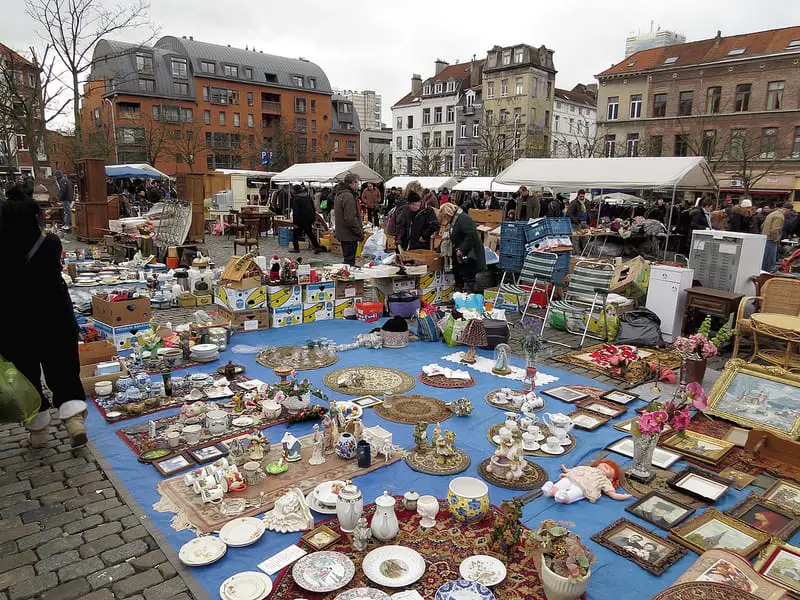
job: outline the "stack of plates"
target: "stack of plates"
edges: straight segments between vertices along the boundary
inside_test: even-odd
[[[233,520],[225,524],[220,530],[219,536],[222,541],[229,546],[234,547],[241,547],[248,546],[256,542],[261,538],[265,531],[265,525],[262,520],[252,517],[242,517]]]
[[[225,555],[228,546],[219,538],[212,536],[202,536],[191,540],[182,546],[179,552],[179,559],[188,566],[203,566],[211,564],[217,561]]]
[[[234,575],[224,581],[220,588],[219,592],[222,600],[263,600],[272,592],[272,583],[269,577],[262,573],[256,572],[243,572]]]
[[[211,362],[219,358],[218,347],[214,344],[197,344],[191,348],[191,358],[197,362]]]
[[[347,484],[339,479],[320,483],[306,498],[308,506],[313,510],[322,514],[336,514],[336,505],[339,491]]]

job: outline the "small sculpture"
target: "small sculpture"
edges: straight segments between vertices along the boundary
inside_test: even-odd
[[[354,436],[357,440],[361,440],[363,436],[364,427],[361,419],[357,417],[352,417],[354,418],[348,420],[346,430]]]
[[[266,471],[268,474],[275,475],[280,474],[288,470],[288,465],[286,462],[283,454],[281,454],[277,461],[270,462],[267,466]]]
[[[442,432],[440,423],[437,423],[434,428],[430,441],[431,447],[434,449],[438,448],[440,440],[442,440]]]
[[[455,433],[449,430],[445,430],[444,436],[439,437],[435,446],[436,450],[438,464],[443,465],[449,464],[456,455],[454,447]]]
[[[239,438],[235,438],[230,444],[229,449],[229,458],[232,463],[238,467],[243,465],[245,461],[245,451]]]
[[[232,399],[233,405],[233,411],[237,413],[241,413],[244,409],[244,405],[243,398],[241,394],[234,394]]]
[[[337,403],[331,399],[330,404],[329,412],[333,419],[339,431],[344,431],[347,424],[343,411],[338,407]]]
[[[287,431],[284,435],[281,441],[283,452],[283,458],[288,462],[293,462],[301,460],[301,443],[297,438]]]
[[[459,417],[468,416],[473,413],[473,407],[471,402],[468,398],[462,397],[454,402],[450,402],[446,404],[447,408],[454,414]]]
[[[313,424],[313,450],[311,458],[309,460],[309,465],[318,465],[327,462],[324,456],[325,438],[324,433],[320,431],[319,424]]]
[[[507,344],[498,344],[494,351],[495,357],[495,363],[492,369],[492,373],[500,375],[507,375],[512,372],[508,364],[508,352],[510,348]]]
[[[522,504],[516,500],[503,500],[500,506],[500,515],[495,517],[494,526],[491,540],[492,546],[509,558],[519,543],[522,537],[522,526],[520,522],[522,515]]]
[[[427,431],[429,424],[427,423],[416,423],[414,429],[414,442],[415,446],[414,451],[421,455],[429,452],[430,448]]]
[[[259,432],[250,435],[247,453],[251,461],[260,461],[263,459],[265,452],[263,444],[265,440],[263,433]]]
[[[272,510],[267,512],[262,518],[266,528],[283,533],[302,531],[312,528],[314,524],[314,520],[303,494],[299,488],[293,487],[286,494],[277,499]]]
[[[371,529],[366,517],[361,517],[358,521],[354,534],[354,546],[359,551],[365,551],[372,537]]]
[[[515,429],[514,431],[502,438],[489,463],[486,468],[488,472],[497,476],[510,482],[519,480],[523,476],[526,463],[524,459],[521,444],[521,437],[522,433],[519,429]]]
[[[328,413],[323,419],[324,437],[324,449],[326,454],[331,454],[334,452],[335,442],[338,437],[338,433],[334,431],[335,427],[335,422]]]
[[[544,495],[554,498],[557,503],[570,504],[585,498],[594,504],[603,493],[615,500],[625,500],[631,498],[631,494],[615,492],[619,486],[620,472],[619,466],[612,460],[605,459],[595,462],[592,466],[584,465],[569,469],[565,465],[561,465],[562,473],[558,482],[547,481],[541,488]]]
[[[380,454],[384,455],[385,462],[389,462],[393,455],[394,447],[391,441],[386,441],[380,450]]]

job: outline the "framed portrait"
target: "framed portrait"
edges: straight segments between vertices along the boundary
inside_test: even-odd
[[[626,409],[625,407],[615,403],[602,400],[587,399],[576,403],[576,405],[585,410],[591,411],[608,417],[613,418],[625,413]]]
[[[712,465],[718,464],[723,457],[733,449],[734,445],[730,442],[690,431],[683,431],[683,438],[678,433],[668,437],[661,442],[663,446]]]
[[[660,447],[656,447],[653,455],[652,464],[657,467],[664,469],[668,469],[674,463],[682,457],[679,454]],[[630,436],[626,436],[605,447],[609,450],[627,457],[632,458],[634,453],[633,438]]]
[[[323,524],[304,534],[300,539],[301,541],[315,551],[319,551],[330,546],[340,539],[342,536]]]
[[[639,398],[639,396],[623,390],[613,389],[602,394],[599,398],[619,404],[625,405]]]
[[[708,409],[709,414],[718,416],[749,428],[764,429],[779,435],[793,439],[800,437],[800,375],[785,370],[778,367],[751,364],[740,359],[728,360],[722,375],[709,394]]]
[[[568,386],[558,386],[544,390],[540,390],[545,394],[557,399],[568,403],[572,403],[589,397],[588,394],[574,390]]]
[[[800,527],[800,519],[794,513],[780,505],[757,494],[751,494],[747,498],[732,508],[724,512],[757,529],[782,540],[787,541]]]
[[[609,417],[596,413],[582,409],[577,410],[568,414],[575,426],[579,428],[591,431],[596,429],[609,421],[611,417]]]
[[[721,549],[736,553],[746,558],[751,558],[763,546],[770,540],[769,535],[746,524],[713,508],[709,508],[702,514],[671,529],[668,536],[699,554],[711,549]]]
[[[208,462],[212,462],[227,455],[229,450],[224,446],[220,444],[213,444],[207,446],[198,448],[188,451],[189,456],[198,464],[203,464]]]
[[[678,579],[675,584],[698,581],[722,584],[752,594],[756,594],[759,598],[777,600],[785,595],[778,587],[769,582],[757,573],[748,561],[739,556],[724,550],[715,549],[704,552]]]
[[[727,481],[699,468],[689,467],[678,473],[668,482],[670,486],[679,491],[709,503],[715,502],[725,494],[729,489],[729,485]]]
[[[800,554],[793,550],[779,545],[766,560],[760,571],[763,576],[790,590],[795,596],[800,594]]]
[[[603,530],[591,537],[592,540],[635,563],[644,569],[656,575],[660,575],[675,562],[686,554],[686,550],[680,546],[624,518],[618,520]]]
[[[187,469],[194,467],[196,463],[191,458],[185,454],[177,454],[151,463],[162,476],[169,476]]]
[[[778,480],[774,485],[765,491],[763,497],[776,503],[791,511],[795,514],[800,515],[800,485],[792,481],[786,480]]]
[[[352,402],[362,408],[366,408],[378,405],[383,403],[383,400],[371,395],[364,395],[366,396],[361,396],[352,400]]]
[[[626,511],[667,531],[694,513],[695,509],[666,496],[654,490],[625,508]]]

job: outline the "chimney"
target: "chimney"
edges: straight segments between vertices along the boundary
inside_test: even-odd
[[[189,36],[189,40],[193,41],[193,36]]]
[[[718,30],[714,41],[714,47],[719,47],[721,43],[722,39],[721,30]]]
[[[435,62],[435,75],[438,75],[442,70],[448,66],[449,66],[449,63],[440,59],[437,58]]]
[[[422,82],[420,74],[412,74],[411,83],[411,90],[413,94],[420,94],[422,90]]]
[[[479,61],[475,60],[475,55],[473,55],[473,59],[470,63],[469,73],[470,77],[469,83],[470,87],[475,87],[481,83],[481,69]]]

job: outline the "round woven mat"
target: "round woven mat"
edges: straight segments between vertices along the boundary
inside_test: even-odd
[[[419,381],[429,386],[434,387],[452,389],[468,388],[475,385],[475,380],[471,376],[469,381],[461,379],[449,379],[442,375],[437,375],[429,376],[424,373],[420,373],[418,376]]]
[[[437,461],[437,456],[435,452],[431,451],[425,454],[421,454],[411,450],[404,459],[412,470],[431,475],[449,476],[461,473],[469,467],[471,460],[468,454],[456,447],[455,452],[457,455],[453,461],[447,465],[440,465]]]
[[[570,442],[569,446],[564,446],[565,452],[559,455],[549,454],[540,450],[532,451],[523,449],[523,454],[527,456],[533,456],[543,458],[555,458],[563,456],[571,452],[576,446],[576,439],[570,432],[568,435]],[[487,432],[487,436],[490,442],[495,446],[499,445],[493,440],[494,436],[499,435],[499,430],[504,426],[504,422],[497,424],[493,424]],[[547,427],[540,423],[539,425],[542,433],[546,438],[549,434]]]
[[[487,458],[478,465],[478,473],[488,482],[500,487],[517,490],[529,490],[537,488],[543,484],[548,478],[546,472],[536,464],[531,461],[525,461],[526,465],[522,477],[516,481],[509,481],[500,478],[496,475],[489,472],[487,468],[490,462],[491,458]]]
[[[515,408],[511,401],[504,404],[495,402],[494,399],[497,393],[502,391],[498,389],[490,392],[484,397],[485,401],[490,405],[494,407],[505,411],[514,412],[520,412],[520,408]],[[538,412],[544,409],[546,405],[546,402],[543,403],[542,407],[533,411],[534,412]],[[544,401],[544,397],[540,395],[538,396]]]
[[[438,423],[451,417],[453,413],[448,409],[443,401],[431,397],[419,395],[396,395],[385,398],[383,403],[374,407],[374,412],[381,417],[392,422],[413,425],[420,423]]]
[[[676,584],[654,596],[651,600],[755,600],[760,597],[735,587],[715,582],[694,581],[681,583]]]
[[[401,394],[410,390],[416,385],[415,379],[409,374],[399,370],[385,367],[365,366],[349,367],[335,370],[326,374],[323,379],[324,384],[332,390],[343,394],[356,396],[369,395],[379,396]],[[340,385],[339,382],[342,377],[346,379],[353,375],[359,376],[361,380],[351,385]]]
[[[627,472],[629,467],[622,467],[621,472],[620,485],[625,491],[638,498],[640,498],[654,490],[676,501],[687,505],[693,508],[705,508],[707,504],[688,495],[682,493],[669,486],[668,483],[675,475],[674,471],[651,467],[656,476],[648,483],[644,483],[628,477]]]
[[[263,366],[273,369],[277,367],[288,366],[296,370],[312,370],[327,367],[338,362],[338,357],[335,353],[321,352],[314,348],[308,348],[304,346],[283,346],[266,349],[257,355],[256,361]]]

